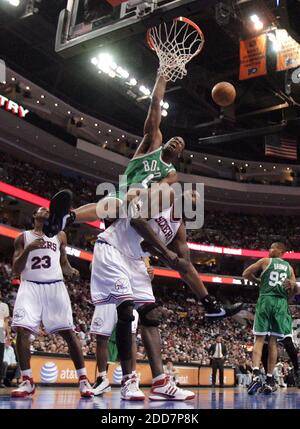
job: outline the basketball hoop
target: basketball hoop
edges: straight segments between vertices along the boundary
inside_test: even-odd
[[[172,23],[168,24],[164,22],[157,26],[150,28],[147,32],[147,42],[150,48],[155,51],[159,59],[159,75],[163,76],[166,80],[175,82],[177,79],[181,79],[187,74],[186,65],[194,57],[200,53],[204,45],[204,36],[199,26],[189,19],[184,17],[178,17],[173,20]]]

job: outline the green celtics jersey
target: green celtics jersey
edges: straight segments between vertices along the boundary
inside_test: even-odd
[[[121,181],[120,186],[120,190],[125,191],[132,185],[138,185],[138,187],[142,186],[143,188],[147,188],[150,184],[154,182],[158,182],[162,179],[166,177],[171,171],[176,171],[175,167],[171,164],[168,164],[162,160],[162,148],[158,148],[157,150],[151,152],[144,155],[138,156],[132,159],[129,163],[124,173],[127,177],[127,187],[125,179]]]
[[[261,277],[260,292],[260,296],[274,296],[286,298],[288,297],[288,295],[284,288],[283,284],[285,280],[291,278],[291,269],[290,264],[286,261],[280,258],[270,258],[270,262],[266,269],[262,272]]]

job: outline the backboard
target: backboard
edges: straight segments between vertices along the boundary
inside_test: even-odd
[[[61,11],[59,19],[56,37],[56,44],[55,51],[66,57],[76,55],[109,44],[126,39],[138,34],[146,34],[146,30],[151,27],[157,25],[163,21],[171,20],[176,17],[181,16],[188,16],[192,13],[202,9],[206,6],[212,6],[216,1],[194,0],[146,0],[148,1],[137,0],[68,0],[67,8]]]

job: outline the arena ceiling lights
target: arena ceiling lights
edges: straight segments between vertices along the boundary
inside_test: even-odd
[[[111,54],[104,52],[98,55],[91,58],[91,63],[98,69],[98,73],[101,74],[103,73],[107,75],[112,79],[117,78],[132,90],[128,93],[138,101],[141,101],[150,98],[151,90],[143,84],[139,84],[136,78],[130,75],[130,73],[124,68],[118,65],[114,60]],[[164,101],[161,102],[162,110],[162,116],[166,117],[168,115],[169,103]]]
[[[2,0],[7,3],[8,3],[12,6],[17,7],[20,5],[20,0]]]

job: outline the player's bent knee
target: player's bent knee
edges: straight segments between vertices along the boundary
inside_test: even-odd
[[[158,310],[159,304],[157,303],[154,303],[150,304],[146,304],[138,309],[138,311],[140,318],[140,323],[142,326],[149,327],[157,327],[159,326],[161,321],[160,319],[160,315]]]
[[[133,322],[134,321],[134,317],[133,312],[134,305],[133,301],[124,301],[124,302],[120,304],[117,308],[118,320],[118,322],[129,323]]]

